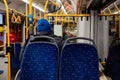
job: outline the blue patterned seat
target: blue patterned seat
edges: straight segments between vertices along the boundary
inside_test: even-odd
[[[20,80],[58,80],[58,50],[57,46],[51,43],[50,45],[50,43],[46,43],[42,42],[43,43],[37,42],[33,42],[31,43],[26,46],[25,53],[24,53],[21,65]]]
[[[96,48],[92,45],[81,43],[71,43],[66,45],[65,45],[62,51],[61,57],[60,70],[60,80],[99,80],[99,73],[98,60],[98,56]]]

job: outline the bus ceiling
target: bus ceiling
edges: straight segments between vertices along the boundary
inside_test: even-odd
[[[89,12],[91,10],[100,10],[105,8],[109,6],[110,4],[115,2],[116,1],[118,0],[92,0],[92,2],[88,8]]]

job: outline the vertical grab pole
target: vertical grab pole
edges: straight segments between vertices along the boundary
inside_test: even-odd
[[[29,10],[30,8],[29,13],[30,14],[32,14],[32,0],[28,0],[30,1],[29,6]]]
[[[119,16],[119,39],[120,37],[120,14]]]
[[[33,21],[34,25],[34,35],[36,35],[36,28],[35,23],[37,19],[36,18],[36,9],[34,7],[34,23]]]
[[[36,20],[36,9],[34,7],[34,17]]]
[[[46,0],[46,2],[44,8],[44,18],[46,19],[47,16],[46,15],[47,8],[48,2],[48,0]]]
[[[7,26],[7,32],[8,30],[7,35],[8,35],[7,37],[8,39],[7,38],[8,43],[8,47],[10,47],[10,39],[9,35],[10,31],[9,26],[9,16],[8,5],[6,0],[4,0],[4,2],[6,10],[6,14]],[[8,80],[11,80],[11,66],[10,61],[11,63],[10,59],[10,55],[9,51],[7,55],[8,59]]]
[[[28,39],[28,4],[26,4],[26,39]]]
[[[40,10],[39,15],[39,19],[43,18],[42,17],[42,15],[40,14],[42,14]]]
[[[58,19],[57,21],[58,17],[56,16],[55,20],[56,26],[57,24]],[[57,15],[58,15],[59,10],[58,12],[57,10],[56,15]]]
[[[115,7],[118,12],[119,16],[119,39],[120,37],[120,11],[119,13],[120,10],[116,4],[114,4]]]
[[[32,5],[32,1],[34,0],[29,0],[29,16],[28,14],[29,22],[29,35],[33,35],[34,34],[33,23],[33,11],[32,7],[33,9]]]

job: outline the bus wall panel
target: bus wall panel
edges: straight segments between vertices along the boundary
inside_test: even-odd
[[[78,26],[77,25],[78,29],[78,37],[83,37],[90,38],[90,18],[89,16],[87,20],[87,17],[79,17]]]
[[[108,17],[106,20],[104,16],[103,18],[102,16],[101,21],[98,17],[98,27],[97,40],[97,45],[99,56],[102,60],[106,60],[104,59],[107,58],[108,54],[108,41],[109,37],[108,32],[109,34],[109,27],[108,29],[109,25]]]

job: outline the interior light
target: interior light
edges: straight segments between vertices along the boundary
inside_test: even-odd
[[[112,14],[118,14],[118,11],[117,11]]]
[[[43,12],[44,12],[44,9],[39,6],[35,3],[33,1],[32,5],[33,7]],[[55,0],[62,5],[61,9],[63,10],[66,15],[67,15],[67,13],[63,5],[62,4],[61,0]],[[29,4],[29,0],[20,0],[26,3],[27,4]]]
[[[33,1],[32,5],[33,7],[43,12],[44,12],[44,9],[39,6],[35,3]],[[29,0],[20,0],[26,3],[27,4],[29,4]]]

